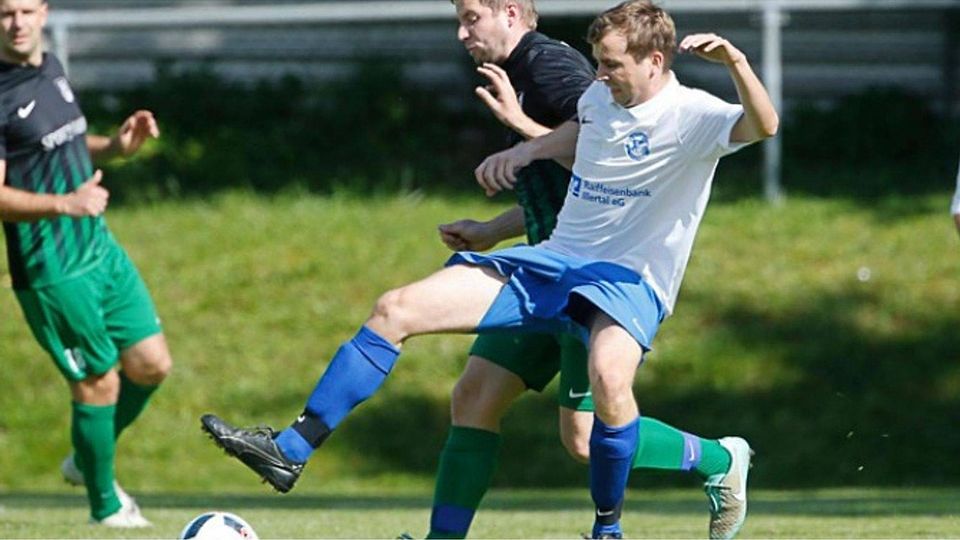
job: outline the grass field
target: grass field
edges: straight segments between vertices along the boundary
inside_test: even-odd
[[[267,494],[216,495],[195,493],[154,493],[138,497],[156,526],[146,531],[107,531],[84,524],[85,500],[77,493],[19,493],[0,496],[0,538],[175,538],[181,527],[195,515],[212,508],[236,512],[250,522],[262,538],[393,538],[404,530],[416,535],[424,534],[429,518],[430,491],[424,487],[403,489],[372,487],[364,489],[309,491],[284,496]],[[760,490],[751,494],[751,510],[741,538],[960,538],[960,489],[832,489],[803,491],[778,491]],[[579,532],[588,529],[591,508],[585,490],[560,489],[554,490],[494,490],[477,516],[472,538],[578,538]],[[623,524],[630,538],[704,538],[707,518],[705,498],[696,489],[684,490],[631,490]]]
[[[960,537],[960,465],[960,310],[960,257],[944,194],[868,201],[795,197],[777,207],[752,199],[713,203],[702,227],[675,314],[663,327],[635,388],[644,412],[706,436],[743,434],[758,451],[753,512],[746,537]],[[448,255],[436,239],[435,224],[462,217],[488,218],[507,206],[471,198],[314,196],[292,192],[271,197],[228,192],[213,198],[111,209],[110,225],[138,264],[158,304],[177,365],[146,415],[119,441],[119,478],[141,500],[158,526],[145,536],[169,537],[196,512],[215,507],[238,511],[268,537],[391,537],[404,530],[421,535],[428,516],[431,478],[446,431],[448,396],[471,340],[468,336],[426,337],[409,343],[397,368],[379,395],[361,407],[311,463],[302,481],[304,492],[273,498],[200,435],[197,416],[212,410],[240,423],[286,424],[299,412],[304,398],[336,346],[353,333],[380,292],[434,271]],[[0,388],[0,537],[95,537],[101,532],[81,525],[85,514],[81,494],[62,485],[56,466],[69,449],[68,394],[58,375],[33,341],[10,291],[0,291],[0,344],[4,373]],[[550,393],[524,398],[506,419],[497,493],[477,522],[478,537],[571,537],[587,526],[588,505],[584,469],[566,458],[556,438],[555,401]],[[705,529],[705,504],[698,490],[646,491],[638,487],[676,485],[673,480],[634,478],[626,529],[634,537],[700,537]],[[779,491],[783,487],[834,487],[819,491]]]

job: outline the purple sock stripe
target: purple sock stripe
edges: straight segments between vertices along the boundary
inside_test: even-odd
[[[702,458],[702,450],[700,438],[685,432],[681,432],[684,440],[683,455],[681,466],[681,470],[685,471],[689,471],[696,467],[700,462]]]

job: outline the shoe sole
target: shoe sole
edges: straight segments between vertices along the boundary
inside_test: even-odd
[[[277,485],[274,481],[248,465],[243,459],[239,453],[223,444],[221,438],[206,422],[204,416],[201,419],[201,429],[214,443],[228,455],[238,460],[257,475],[261,479],[261,483],[269,484],[273,489],[279,493],[284,494],[290,491],[293,486],[287,486]]]

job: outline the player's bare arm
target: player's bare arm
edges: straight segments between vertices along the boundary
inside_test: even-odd
[[[568,121],[546,135],[521,143],[507,150],[489,156],[475,169],[475,177],[487,195],[491,196],[505,189],[512,190],[516,180],[516,171],[535,160],[544,159],[572,158],[575,153],[577,137],[579,133],[579,123]]]
[[[469,219],[459,220],[451,223],[439,225],[438,228],[441,239],[448,248],[457,251],[467,250],[476,251],[484,251],[491,248],[501,241],[516,237],[525,233],[524,217],[522,208],[518,205],[487,221],[478,221]]]
[[[0,219],[8,222],[31,221],[65,215],[75,217],[95,216],[103,213],[107,206],[109,195],[108,191],[100,185],[103,173],[98,169],[92,177],[73,192],[63,195],[34,193],[10,187],[5,185],[6,169],[6,161],[0,160]]]
[[[99,161],[107,160],[117,156],[128,157],[136,153],[148,139],[159,137],[160,131],[152,112],[145,110],[138,110],[125,120],[121,125],[117,133],[110,137],[95,135],[87,135],[87,143],[92,159]]]
[[[742,105],[744,109],[744,114],[731,131],[730,141],[737,143],[751,142],[774,136],[777,132],[779,124],[779,117],[765,88],[751,68],[745,54],[735,47],[727,40],[714,33],[692,34],[684,38],[679,47],[681,53],[692,53],[708,61],[724,64],[728,69],[734,82]]]

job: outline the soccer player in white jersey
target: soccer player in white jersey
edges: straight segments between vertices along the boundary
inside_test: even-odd
[[[575,157],[572,181],[555,230],[547,242],[486,253],[458,252],[443,269],[424,279],[382,294],[360,332],[336,352],[298,418],[284,431],[237,429],[213,415],[204,415],[201,423],[215,441],[282,492],[292,487],[310,456],[353,409],[378,389],[399,356],[401,345],[411,336],[447,332],[481,333],[497,331],[570,332],[588,344],[590,381],[596,408],[590,443],[591,493],[597,506],[593,537],[620,538],[619,516],[627,479],[639,437],[639,409],[632,393],[633,377],[663,318],[671,313],[719,158],[749,143],[775,135],[779,119],[766,92],[741,52],[719,36],[702,33],[685,38],[678,49],[727,66],[743,105],[729,105],[707,93],[682,86],[669,68],[676,45],[674,25],[667,13],[646,0],[632,0],[602,13],[591,25],[588,37],[599,65],[597,79],[580,98],[577,121],[569,121],[550,133],[489,157],[476,170],[477,179],[490,194],[513,187],[515,171],[536,159]],[[728,471],[706,481],[711,503],[710,537],[731,538],[739,531],[746,513],[746,483],[751,451],[745,440],[731,436],[722,440],[733,461]]]

